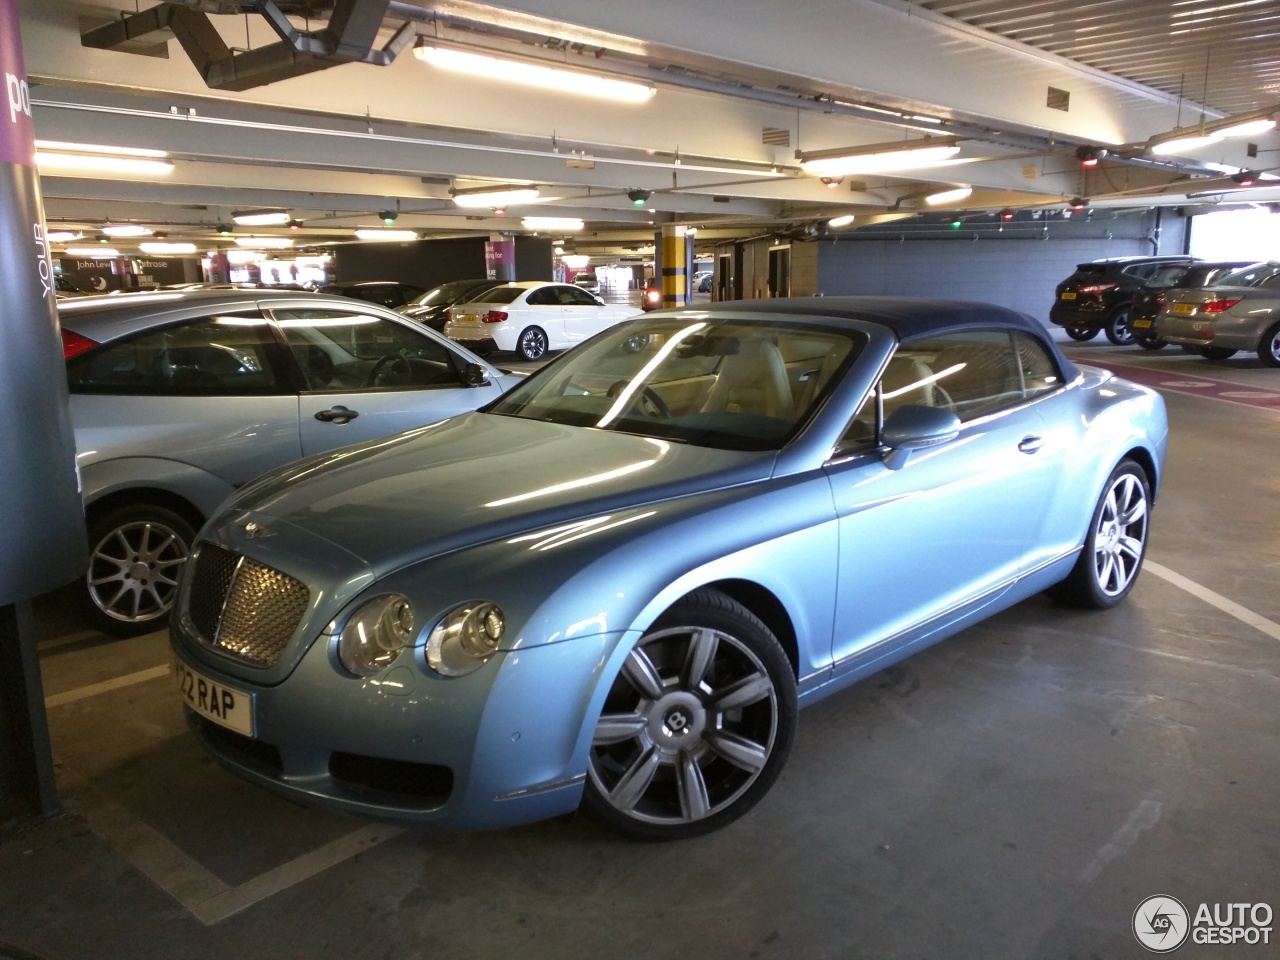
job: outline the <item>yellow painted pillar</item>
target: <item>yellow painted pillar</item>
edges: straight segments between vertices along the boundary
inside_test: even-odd
[[[665,224],[661,228],[661,245],[659,267],[664,308],[672,308],[686,305],[688,294],[688,278],[687,274],[688,246],[693,240],[688,236],[686,226]]]

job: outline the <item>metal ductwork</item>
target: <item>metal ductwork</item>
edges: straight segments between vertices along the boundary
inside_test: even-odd
[[[387,66],[414,37],[413,25],[407,21],[382,48],[373,47],[390,5],[390,0],[336,0],[331,4],[302,4],[310,13],[318,7],[332,7],[326,27],[305,32],[293,26],[286,11],[301,5],[262,0],[249,4],[196,2],[188,3],[167,2],[81,33],[82,46],[123,51],[149,34],[170,30],[211,89],[241,91],[351,62]],[[226,45],[210,19],[210,13],[240,13],[247,7],[262,16],[281,40],[251,51],[234,51]]]

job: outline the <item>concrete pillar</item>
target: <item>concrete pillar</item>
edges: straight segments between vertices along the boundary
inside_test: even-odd
[[[688,286],[689,252],[692,248],[692,238],[687,235],[686,225],[663,225],[660,232],[660,247],[657,258],[663,296],[663,308],[672,308],[687,305],[690,301],[690,292]]]

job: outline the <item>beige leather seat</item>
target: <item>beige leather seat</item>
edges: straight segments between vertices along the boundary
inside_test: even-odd
[[[775,417],[791,417],[793,412],[793,397],[784,361],[776,345],[764,340],[742,340],[738,352],[724,357],[704,407],[705,411],[749,413]]]
[[[888,363],[881,381],[884,416],[905,405],[939,406],[933,376],[933,370],[920,360],[894,356]]]

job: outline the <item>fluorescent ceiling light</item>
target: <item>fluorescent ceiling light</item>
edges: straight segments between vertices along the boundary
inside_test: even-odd
[[[927,204],[936,206],[960,201],[969,197],[972,193],[972,188],[968,186],[964,186],[953,189],[943,191],[927,195],[924,199]]]
[[[294,243],[293,238],[285,237],[237,237],[233,239],[237,245],[248,248],[269,249],[280,249],[292,247]]]
[[[848,149],[816,152],[807,154],[797,151],[797,156],[805,172],[815,175],[833,177],[854,174],[891,172],[935,165],[951,158],[959,151],[958,138],[937,138],[897,143],[880,144]]]
[[[144,236],[150,236],[155,232],[148,228],[134,224],[107,224],[102,227],[101,232],[109,237],[122,238]]]
[[[1223,138],[1215,134],[1205,133],[1191,133],[1152,143],[1149,148],[1151,153],[1159,155],[1170,155],[1179,154],[1218,142]]]
[[[634,103],[645,102],[655,95],[656,89],[651,85],[583,72],[437,46],[419,40],[413,54],[419,59],[440,68],[487,78],[519,83],[560,92]]]
[[[83,234],[79,232],[67,231],[53,231],[46,234],[45,240],[54,243],[64,243],[84,238]]]
[[[570,269],[579,270],[587,266],[590,259],[589,255],[572,254],[562,256],[563,263]]]
[[[832,219],[828,221],[828,226],[834,228],[840,228],[848,225],[854,222],[855,218],[854,215],[844,215]]]
[[[1219,126],[1211,128],[1213,133],[1220,137],[1256,136],[1276,128],[1276,121],[1269,117],[1250,119],[1232,123],[1226,126]]]
[[[521,223],[526,229],[536,230],[567,231],[565,232],[579,231],[584,228],[584,221],[576,218],[540,217],[528,217],[522,219]]]
[[[251,211],[233,212],[232,217],[233,221],[238,224],[248,226],[280,225],[288,223],[292,217],[286,210],[253,210]]]
[[[167,151],[152,149],[123,147],[36,139],[35,143],[36,149],[67,153],[103,155],[117,157],[155,158],[168,157]]]
[[[120,254],[116,249],[108,247],[71,247],[64,251],[65,255],[80,258],[88,258],[97,259],[118,257]]]
[[[37,150],[36,160],[39,171],[50,173],[62,172],[85,173],[132,174],[147,176],[163,176],[172,172],[174,164],[167,160],[144,159],[133,157],[62,153]]]
[[[372,228],[374,229],[356,229],[355,234],[358,239],[368,241],[397,241],[404,242],[418,239],[417,231],[405,229],[396,230],[390,229]]]
[[[504,188],[454,192],[453,201],[457,206],[469,208],[502,207],[512,204],[536,202],[540,196],[539,189],[531,187],[511,187]]]
[[[169,255],[194,254],[197,248],[194,243],[186,242],[144,242],[139,244],[139,249],[144,253],[155,255]]]

